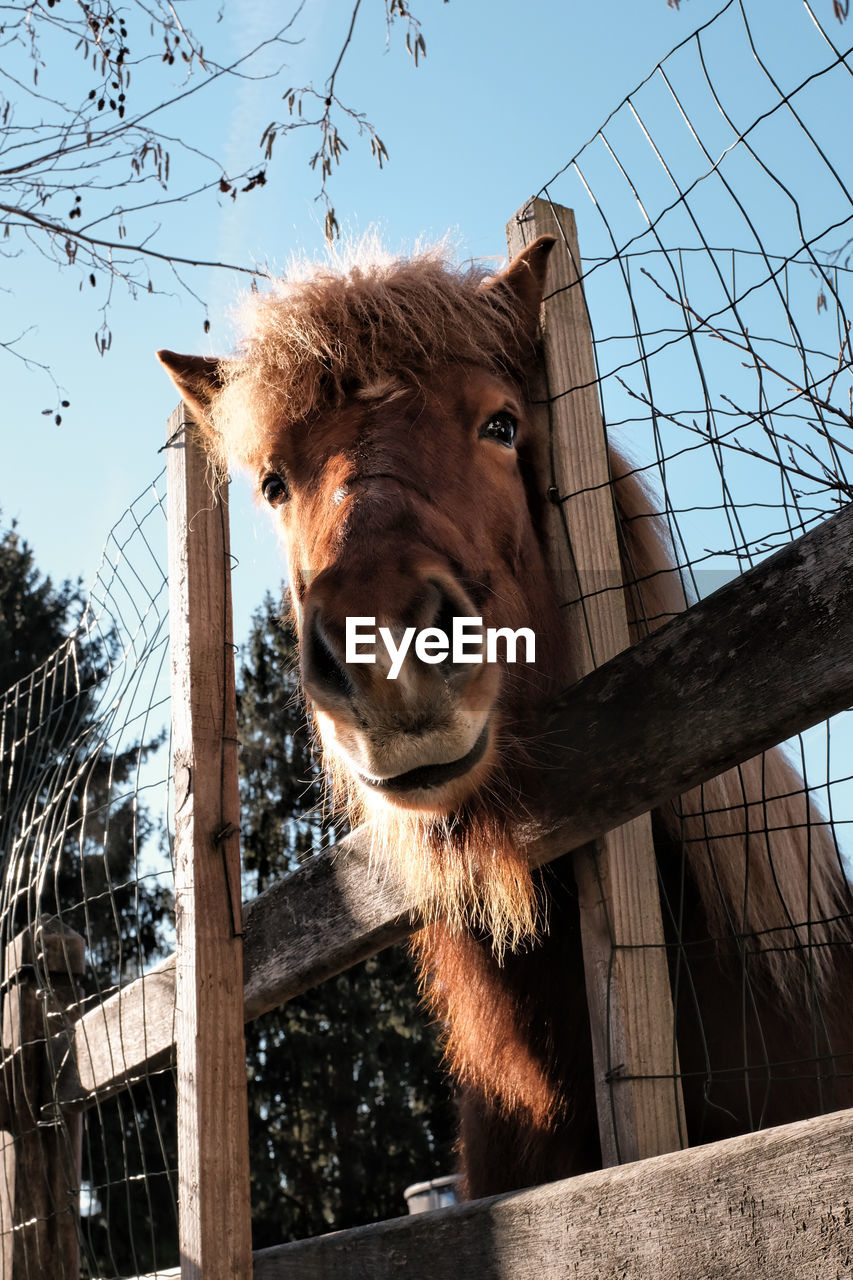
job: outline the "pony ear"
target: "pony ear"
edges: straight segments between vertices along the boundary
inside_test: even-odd
[[[544,292],[548,258],[556,242],[556,237],[547,234],[540,236],[516,256],[504,272],[487,282],[485,287],[491,290],[501,290],[511,295],[522,319],[525,333],[532,341],[535,336],[539,318],[539,312]]]
[[[158,359],[166,370],[187,405],[198,419],[201,425],[210,425],[210,410],[213,400],[223,387],[222,362],[217,358],[183,355],[167,350],[161,350],[156,353]]]

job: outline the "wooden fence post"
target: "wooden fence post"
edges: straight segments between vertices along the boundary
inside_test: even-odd
[[[0,1264],[1,1280],[27,1280],[31,1277],[49,1277],[53,1280],[78,1280],[80,1272],[79,1223],[82,1141],[82,1112],[60,1109],[54,1103],[55,1068],[50,1055],[50,1039],[60,1028],[54,1025],[67,1007],[78,1002],[74,979],[84,972],[85,940],[58,921],[50,917],[40,925],[25,929],[6,946],[2,1023],[3,1095],[0,1104]]]
[[[180,406],[168,421],[168,482],[170,616],[174,777],[175,781],[176,1027],[178,1098],[179,1226],[182,1280],[244,1280],[252,1274],[251,1225],[244,1027],[236,719],[230,587],[230,558],[226,488],[222,476],[214,476],[186,410]]]
[[[576,852],[575,868],[580,900],[586,984],[592,1031],[599,1127],[605,1166],[672,1151],[686,1144],[672,1005],[650,821],[648,813]],[[548,504],[548,552],[555,583],[563,600],[579,603],[566,611],[567,641],[579,656],[583,675],[630,644],[623,593],[613,586],[622,582],[606,440],[600,410],[590,325],[578,269],[580,261],[574,215],[567,209],[536,198],[523,207],[506,227],[511,257],[542,233],[558,238],[549,262],[547,292],[542,318],[545,366],[540,391],[542,440],[550,442],[541,466],[542,486],[560,500]]]

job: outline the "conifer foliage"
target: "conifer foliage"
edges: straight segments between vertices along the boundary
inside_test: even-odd
[[[28,674],[51,654],[65,638],[73,611],[83,606],[79,588],[66,581],[56,588],[49,577],[43,577],[36,566],[34,553],[13,522],[0,532],[0,694]]]
[[[434,1029],[420,1007],[414,972],[405,948],[392,948],[247,1026],[247,1061],[255,1247],[406,1213],[403,1191],[408,1184],[452,1171],[454,1118]],[[56,914],[87,938],[86,994],[109,993],[163,956],[171,948],[173,904],[170,888],[155,877],[140,877],[140,858],[166,840],[164,820],[132,786],[138,769],[163,743],[160,735],[119,745],[100,740],[95,694],[117,644],[109,633],[99,634],[100,649],[79,628],[65,638],[82,601],[78,586],[52,583],[39,572],[32,550],[13,526],[0,532],[0,694],[67,645],[75,646],[76,669],[84,673],[76,692],[47,723],[39,741],[40,765],[26,770],[24,791],[0,749],[0,863],[8,864],[18,814],[32,790],[49,802],[54,774],[68,782],[67,833],[51,855],[56,865],[38,905],[41,913]],[[298,690],[295,638],[268,596],[256,614],[238,668],[244,897],[250,898],[346,833],[327,804]],[[81,1241],[86,1275],[140,1274],[174,1262],[177,1256],[175,1087],[173,1073],[161,1070],[87,1113],[85,1122]],[[7,933],[27,924],[9,916],[1,924]]]
[[[420,1008],[412,964],[404,948],[391,948],[246,1027],[255,1248],[406,1213],[402,1191],[408,1184],[452,1171],[453,1110],[442,1073],[436,1031]],[[340,838],[346,831],[323,806],[323,788],[298,692],[295,639],[291,629],[278,621],[275,602],[268,596],[255,616],[237,680],[241,744],[241,825],[247,897],[294,869],[311,852]]]

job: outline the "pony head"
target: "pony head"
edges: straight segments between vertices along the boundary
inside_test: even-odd
[[[247,468],[286,545],[304,688],[318,729],[327,766],[356,818],[373,818],[378,848],[403,868],[424,912],[490,928],[499,947],[536,931],[530,870],[514,839],[539,703],[566,678],[558,656],[560,625],[539,539],[540,515],[531,460],[538,446],[528,395],[551,237],[540,237],[498,276],[450,267],[437,251],[398,261],[361,262],[342,272],[318,271],[253,300],[248,334],[235,358],[217,360],[158,353],[220,460]],[[494,642],[477,650],[475,623]]]

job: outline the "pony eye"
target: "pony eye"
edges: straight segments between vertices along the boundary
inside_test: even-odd
[[[480,438],[494,439],[510,449],[514,445],[518,424],[514,415],[508,411],[502,411],[491,416],[479,431]]]
[[[265,477],[261,485],[261,492],[265,501],[273,506],[278,506],[289,497],[289,489],[286,479],[278,473],[271,473]]]

